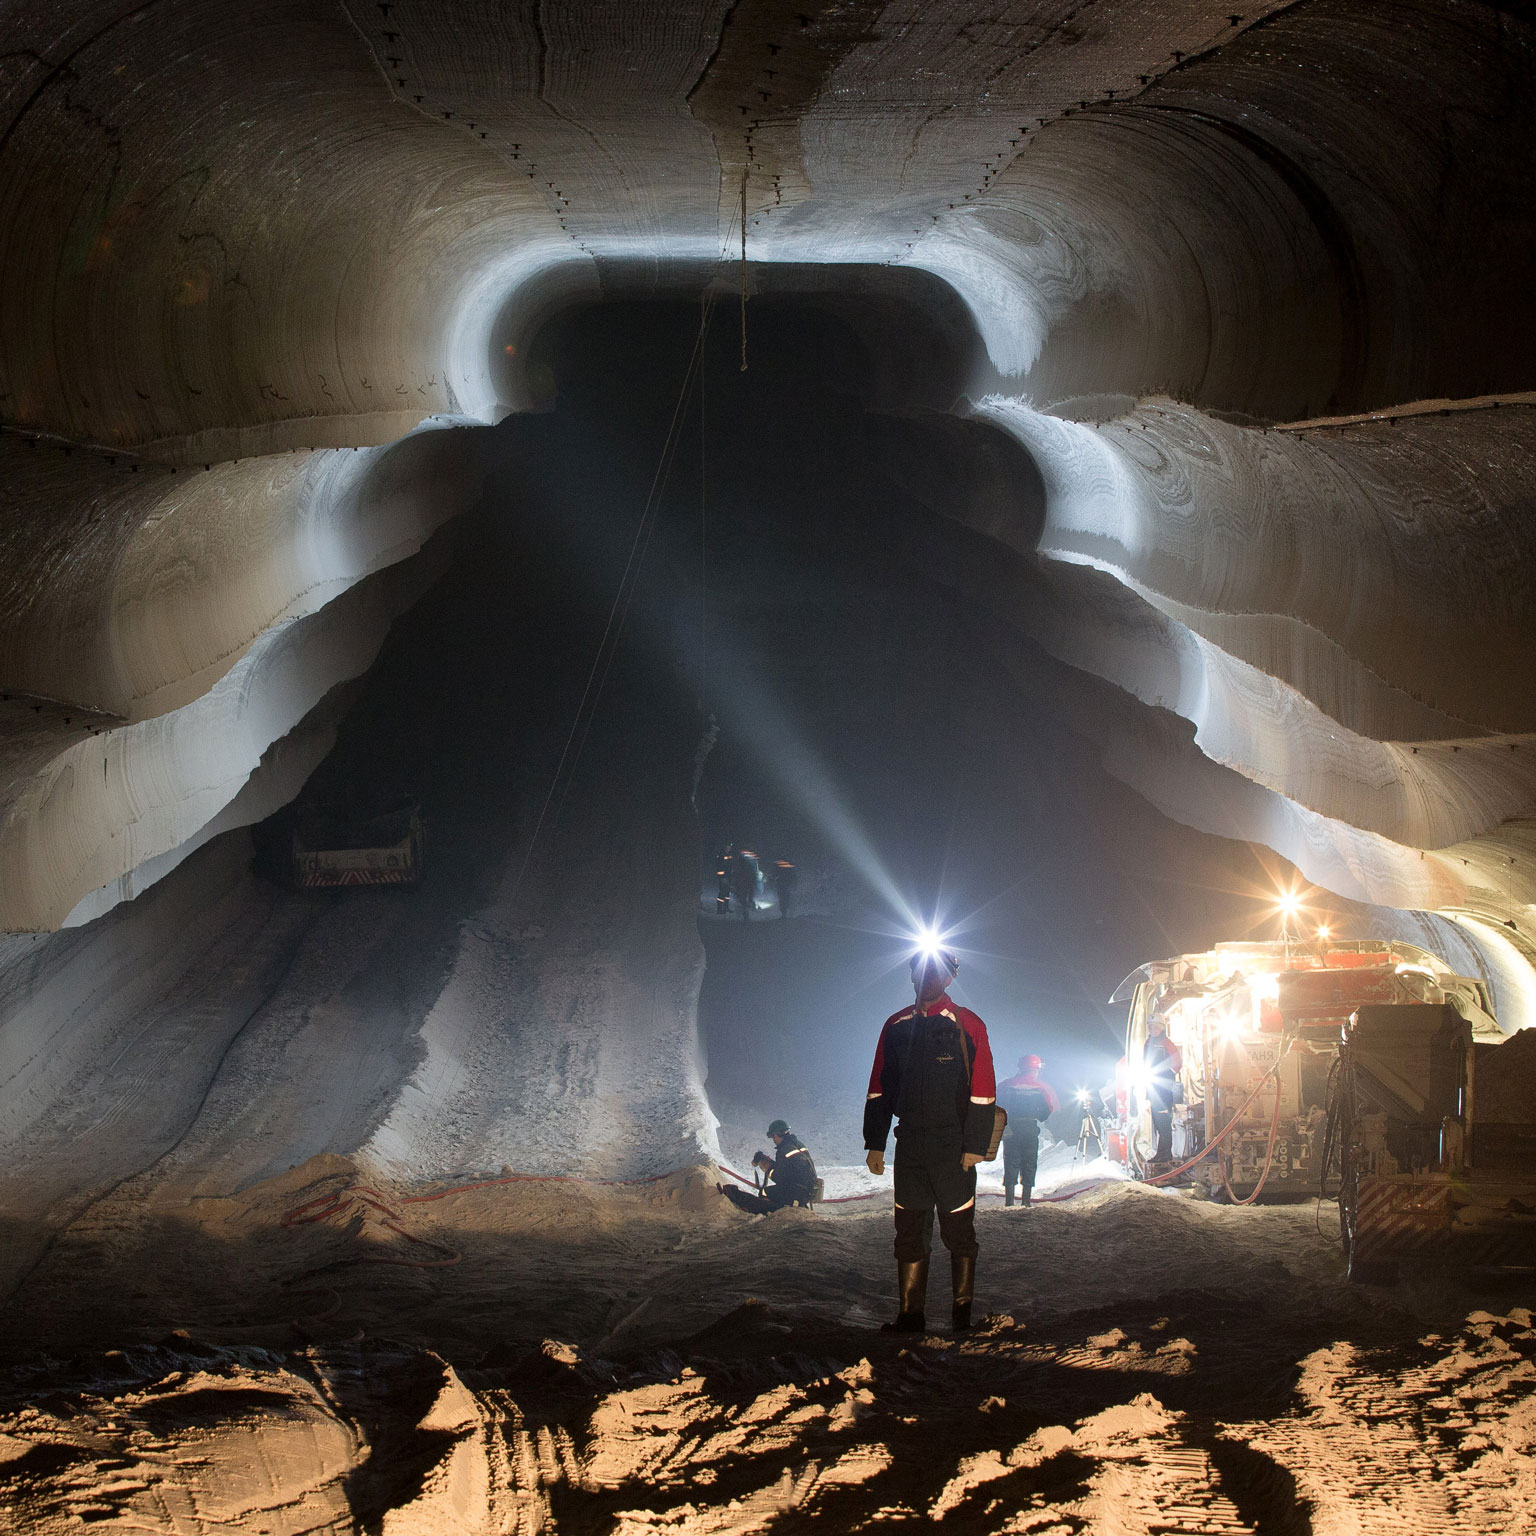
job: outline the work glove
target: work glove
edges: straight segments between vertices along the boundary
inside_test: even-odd
[[[871,1173],[877,1176],[883,1175],[885,1170],[885,1156],[883,1150],[869,1150],[866,1154],[866,1163]]]
[[[961,1159],[962,1170],[968,1172],[984,1161],[984,1157],[980,1154],[964,1153]]]

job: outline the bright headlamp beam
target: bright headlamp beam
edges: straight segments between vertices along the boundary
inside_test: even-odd
[[[924,958],[930,960],[937,957],[944,946],[945,936],[933,927],[925,927],[913,936],[913,941],[916,952]]]

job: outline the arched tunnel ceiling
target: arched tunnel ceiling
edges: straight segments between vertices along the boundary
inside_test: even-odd
[[[948,331],[944,369],[890,344],[880,402],[966,420],[947,479],[963,487],[979,432],[1001,433],[1028,453],[1029,483],[936,508],[1039,560],[1040,583],[1002,616],[1065,661],[1189,722],[1207,759],[1261,791],[1240,826],[1334,888],[1387,905],[1468,910],[1520,929],[1532,918],[1536,647],[1533,421],[1533,23],[1523,8],[1454,0],[1227,4],[700,3],[556,7],[414,0],[238,10],[192,0],[36,7],[7,15],[0,81],[0,469],[6,488],[0,641],[4,753],[0,928],[41,931],[104,911],[218,828],[257,818],[288,797],[326,746],[326,699],[367,663],[429,566],[389,574],[476,496],[474,426],[538,403],[526,342],[561,304],[637,288],[729,294],[744,238],[754,292],[822,268],[825,303],[853,312],[853,288]],[[1175,815],[1199,822],[1186,759],[1141,749],[1125,775]]]

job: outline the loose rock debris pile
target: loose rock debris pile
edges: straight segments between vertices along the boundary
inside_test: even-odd
[[[571,1195],[534,1191],[450,1213],[463,1264],[421,1271],[352,1262],[337,1231],[327,1272],[297,1281],[311,1310],[287,1323],[287,1342],[237,1342],[202,1320],[149,1339],[122,1305],[102,1323],[124,1342],[66,1359],[53,1344],[9,1365],[0,1395],[0,1527],[34,1533],[77,1531],[83,1521],[148,1532],[494,1532],[739,1533],[940,1524],[959,1532],[1496,1531],[1528,1529],[1536,1488],[1536,1328],[1525,1306],[1479,1311],[1450,1289],[1368,1293],[1346,1287],[1309,1208],[1229,1212],[1119,1187],[1071,1207],[982,1217],[991,1295],[1019,1297],[967,1337],[900,1342],[872,1329],[888,1300],[888,1219],[838,1215],[743,1221],[678,1209],[664,1197],[590,1196],[588,1267],[545,1269]],[[501,1305],[485,1289],[489,1249],[494,1250]],[[1133,1266],[1114,1234],[1141,1242],[1144,1263]],[[304,1247],[307,1269],[328,1254]]]

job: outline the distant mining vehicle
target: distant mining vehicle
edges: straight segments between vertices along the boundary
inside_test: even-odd
[[[422,879],[424,859],[424,832],[418,803],[410,799],[364,819],[354,819],[335,809],[309,811],[294,827],[291,843],[291,877],[300,888],[331,888],[388,885],[414,886]]]
[[[1313,1195],[1339,1198],[1343,1241],[1353,1277],[1384,1272],[1398,1259],[1416,1254],[1488,1265],[1536,1263],[1536,1034],[1507,1039],[1497,1023],[1485,983],[1456,974],[1438,957],[1405,942],[1319,940],[1219,944],[1211,951],[1145,964],[1124,981],[1111,1001],[1129,1001],[1125,1056],[1117,1071],[1114,1112],[1105,1128],[1108,1152],[1144,1178],[1154,1143],[1144,1062],[1149,1019],[1159,1015],[1182,1057],[1173,1112],[1173,1169],[1156,1177],[1185,1176],[1214,1196],[1238,1202]]]

